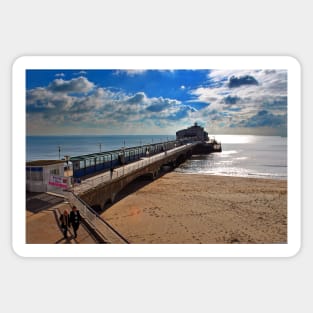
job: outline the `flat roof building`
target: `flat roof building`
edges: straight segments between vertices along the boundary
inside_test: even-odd
[[[196,140],[203,141],[209,141],[208,134],[205,130],[204,132],[204,128],[195,123],[194,125],[186,129],[180,130],[176,132],[176,139],[178,140],[188,138],[195,138]]]
[[[67,177],[64,177],[64,161],[58,160],[37,160],[35,161],[26,162],[26,191],[35,192],[42,192],[53,191],[57,188],[61,188],[65,189],[68,185],[69,182]]]

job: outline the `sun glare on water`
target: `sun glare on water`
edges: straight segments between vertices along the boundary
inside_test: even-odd
[[[255,136],[251,135],[214,135],[215,139],[219,142],[221,142],[225,144],[238,144],[251,143],[255,141]]]

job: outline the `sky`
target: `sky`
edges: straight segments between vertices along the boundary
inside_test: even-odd
[[[240,70],[211,69],[193,70],[65,70],[26,70],[26,119],[27,135],[66,135],[95,134],[99,135],[122,134],[175,134],[177,130],[191,126],[196,122],[211,134],[242,134],[287,136],[287,70],[270,69]]]

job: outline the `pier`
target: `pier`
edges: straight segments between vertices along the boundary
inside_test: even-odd
[[[195,154],[207,154],[221,151],[221,143],[216,142],[215,138],[208,138],[207,133],[200,127],[196,125],[176,133],[176,140],[128,148],[124,147],[119,150],[102,152],[98,153],[73,157],[68,159],[72,164],[72,172],[70,176],[68,173],[68,161],[67,164],[67,175],[64,173],[68,187],[60,191],[63,195],[66,202],[77,207],[80,211],[86,226],[98,243],[109,243],[118,244],[131,243],[98,214],[108,206],[116,201],[125,188],[131,183],[137,179],[147,179],[152,180],[156,179],[163,173],[178,166],[189,158]],[[51,184],[51,178],[48,183]]]
[[[221,151],[221,144],[213,140],[205,142],[199,141],[192,141],[165,151],[147,157],[143,157],[138,160],[131,163],[120,166],[111,170],[100,173],[81,179],[80,183],[74,185],[66,193],[66,197],[70,203],[78,207],[82,214],[86,222],[90,225],[90,229],[97,239],[99,243],[111,243],[118,244],[129,243],[127,239],[102,218],[98,213],[104,210],[106,206],[114,202],[117,197],[130,183],[139,178],[148,179],[157,179],[159,175],[163,172],[165,168],[174,168],[185,161],[194,154],[206,154]]]
[[[93,208],[101,211],[109,203],[114,203],[116,197],[126,186],[139,177],[147,177],[154,180],[163,171],[164,167],[174,168],[185,161],[194,154],[207,154],[221,151],[221,143],[219,143],[213,138],[210,139],[207,132],[200,126],[196,122],[193,126],[176,132],[176,140],[161,142],[135,147],[125,148],[118,150],[79,156],[69,158],[73,165],[73,177],[75,182],[72,188],[72,192]]]
[[[115,200],[117,195],[129,184],[136,179],[140,177],[148,178],[153,180],[160,174],[165,167],[175,168],[177,166],[182,163],[193,154],[193,150],[203,149],[203,143],[199,142],[192,142],[157,154],[150,157],[144,157],[137,161],[123,165],[111,171],[107,171],[97,175],[87,178],[80,183],[73,186],[72,191],[94,209],[101,210],[109,203],[113,203]]]

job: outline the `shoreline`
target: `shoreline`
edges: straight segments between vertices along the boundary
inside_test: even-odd
[[[172,172],[185,175],[190,175],[209,176],[225,178],[234,178],[253,179],[269,180],[280,181],[288,181],[288,179],[287,177],[277,176],[276,177],[264,175],[264,177],[256,176],[258,175],[252,176],[254,175],[241,176],[231,175],[223,174],[225,175],[219,174],[221,173],[216,174],[201,172],[200,173],[196,172],[191,172],[177,171],[175,170]]]
[[[106,220],[132,243],[199,243],[203,244],[224,243],[287,243],[287,180],[277,179],[227,176],[204,174],[170,172],[165,174],[156,180],[143,185],[142,182],[135,182],[128,188],[136,190],[131,194],[126,196],[105,211],[100,215]]]

